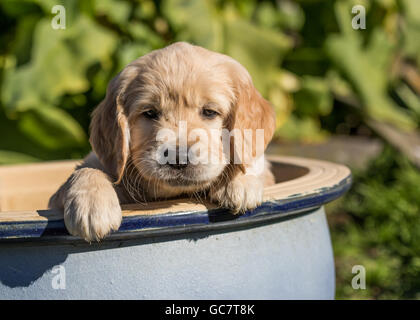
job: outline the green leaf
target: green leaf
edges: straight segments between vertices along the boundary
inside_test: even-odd
[[[25,16],[25,19],[20,20],[17,25],[16,31],[16,35],[12,43],[12,53],[16,56],[18,65],[29,62],[31,52],[33,32],[36,25],[40,18],[41,17],[35,14],[29,15],[29,14]]]
[[[146,54],[151,51],[151,49],[150,45],[146,44],[138,43],[126,43],[121,46],[117,52],[118,58],[118,69],[121,70],[134,60]]]
[[[329,114],[332,110],[333,104],[333,100],[328,83],[325,79],[317,77],[308,76],[304,76],[301,81],[301,89],[295,95],[295,103],[296,107],[302,115],[315,117],[318,115],[324,116]]]
[[[273,4],[269,2],[263,2],[262,4],[258,6],[257,10],[256,15],[257,20],[260,25],[270,28],[275,27],[279,22],[279,16]]]
[[[37,162],[41,160],[36,158],[22,153],[10,151],[2,150],[0,150],[0,165],[12,164],[23,163]]]
[[[225,35],[226,39],[224,52],[239,61],[250,73],[257,88],[265,94],[269,86],[274,81],[274,73],[280,64],[282,58],[287,50],[290,49],[291,44],[289,39],[281,33],[268,29],[260,28],[248,22],[235,17],[228,17],[225,22]]]
[[[13,17],[20,17],[40,11],[36,4],[37,3],[27,1],[15,0],[9,0],[7,1],[2,1],[1,0],[0,5],[2,9],[8,16]]]
[[[87,138],[81,126],[66,112],[61,109],[50,106],[43,106],[43,108],[36,108],[28,110],[22,114],[19,122],[19,126],[22,131],[28,135],[28,137],[45,148],[54,149],[58,149],[83,146],[87,144]]]
[[[250,73],[257,88],[265,94],[274,81],[274,75],[284,55],[291,47],[291,40],[280,32],[267,28],[261,27],[241,16],[234,6],[226,4],[223,12],[218,11],[211,1],[197,1],[168,0],[164,2],[164,13],[178,33],[178,39],[186,40],[210,49],[224,53],[239,61]]]
[[[223,23],[220,14],[218,14],[214,6],[214,2],[207,0],[190,1],[186,0],[167,0],[162,3],[162,10],[165,16],[166,16],[176,32],[176,41],[190,41],[196,44],[211,50],[219,51],[223,51]]]
[[[104,30],[82,15],[80,15],[77,22],[73,27],[62,30],[55,30],[51,27],[49,19],[43,19],[37,24],[34,34],[32,57],[30,62],[22,66],[6,70],[3,85],[3,102],[9,112],[23,111],[35,108],[42,108],[43,104],[56,105],[63,94],[85,92],[89,87],[89,83],[86,78],[87,69],[94,63],[100,63],[105,67],[109,61],[109,57],[116,44],[116,40],[112,34]]]
[[[293,2],[286,2],[280,1],[276,8],[271,2],[262,2],[258,7],[256,13],[256,17],[259,24],[266,27],[273,28],[279,27],[284,28],[295,30],[299,30],[302,26],[304,22],[304,14],[302,10],[299,5]]]
[[[159,48],[163,47],[165,43],[155,32],[146,25],[142,23],[136,22],[129,23],[127,28],[130,34],[136,41],[135,43],[129,43],[136,45],[147,45],[150,47],[149,51]]]
[[[418,117],[420,117],[420,100],[419,98],[405,83],[401,83],[396,89],[396,91],[399,96],[404,102],[417,116]]]
[[[301,141],[307,143],[311,143],[320,142],[324,140],[326,136],[326,133],[320,130],[320,126],[319,122],[315,119],[311,118],[298,118],[292,114],[287,119],[285,123],[276,130],[276,135],[280,138],[287,141]]]
[[[131,12],[131,7],[129,3],[124,1],[106,0],[95,0],[95,11],[97,15],[102,15],[107,16],[110,21],[117,24],[124,29],[126,25]]]
[[[134,12],[135,16],[141,20],[148,20],[154,18],[156,14],[156,8],[155,3],[151,0],[144,0],[139,3]]]
[[[362,40],[358,32],[351,28],[350,9],[347,2],[337,2],[336,6],[337,18],[342,29],[342,33],[329,36],[326,42],[326,48],[328,53],[335,64],[351,83],[361,98],[367,115],[381,121],[387,122],[396,126],[402,129],[409,130],[415,128],[416,124],[405,110],[397,106],[389,96],[388,91],[391,56],[395,47],[387,38],[383,30],[375,29],[373,32],[372,40],[365,49],[362,45]]]
[[[404,10],[404,14],[405,18],[401,23],[403,43],[402,46],[406,55],[410,56],[416,59],[419,64],[420,62],[420,43],[418,39],[420,38],[420,2],[416,0],[401,0],[402,6]]]

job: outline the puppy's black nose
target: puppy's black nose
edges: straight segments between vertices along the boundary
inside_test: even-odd
[[[182,152],[178,150],[178,151],[176,154],[176,163],[169,163],[169,166],[174,169],[180,170],[185,168],[188,166],[189,162],[188,157],[188,153],[186,152]]]

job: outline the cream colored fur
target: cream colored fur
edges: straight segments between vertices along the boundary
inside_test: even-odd
[[[267,162],[262,172],[257,175],[248,173],[255,171],[252,163],[214,163],[191,165],[182,170],[156,163],[156,155],[161,143],[155,140],[157,133],[163,129],[178,130],[180,121],[184,121],[188,126],[188,133],[197,128],[209,132],[213,129],[264,130],[263,151],[273,136],[275,125],[275,115],[270,105],[255,89],[248,73],[239,63],[227,56],[182,42],[152,52],[134,61],[112,80],[108,87],[106,97],[94,111],[91,126],[91,143],[93,151],[50,199],[50,208],[63,208],[66,227],[71,234],[89,241],[100,240],[112,231],[119,228],[122,219],[120,204],[134,202],[146,203],[150,201],[185,195],[190,196],[205,197],[237,214],[254,208],[262,202],[264,186],[273,184],[274,180]],[[204,114],[204,109],[215,111],[217,115],[211,118]],[[209,151],[223,156],[223,150],[218,146]],[[232,144],[231,155],[235,152],[236,135]],[[195,141],[189,140],[185,143],[190,147]],[[155,119],[150,114],[150,110],[158,115]],[[177,139],[173,147],[180,147]]]

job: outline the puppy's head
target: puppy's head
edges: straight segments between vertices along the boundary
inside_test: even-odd
[[[275,126],[274,113],[268,102],[257,92],[247,71],[238,62],[227,56],[185,43],[176,43],[163,49],[154,51],[134,61],[112,80],[108,87],[106,97],[94,111],[91,126],[91,146],[110,175],[119,183],[124,176],[134,174],[147,186],[151,182],[156,183],[169,195],[204,189],[221,178],[231,177],[238,170],[246,171],[247,163],[233,163],[234,154],[241,153],[235,140],[240,140],[251,145],[254,157],[263,151],[272,137]],[[258,147],[258,141],[242,139],[241,133],[247,129],[254,133],[259,129],[264,129],[263,140]],[[222,138],[227,134],[228,142]]]

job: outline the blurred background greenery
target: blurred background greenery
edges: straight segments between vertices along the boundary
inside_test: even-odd
[[[420,119],[420,0],[264,0],[189,1],[183,0],[67,0],[44,0],[22,1],[0,0],[0,164],[18,163],[62,159],[80,159],[89,152],[88,129],[91,112],[104,96],[107,84],[114,75],[135,58],[176,41],[186,41],[233,56],[249,70],[258,89],[275,106],[277,117],[276,145],[324,146],[338,136],[356,140],[362,138],[369,150],[370,141],[380,142],[380,148],[362,165],[354,166],[355,181],[352,190],[341,200],[328,206],[328,216],[331,227],[337,270],[337,298],[420,298],[420,187],[420,145],[417,130]],[[355,290],[351,288],[352,265],[365,265],[367,273],[367,290]],[[55,30],[51,27],[52,7],[60,3],[66,8],[66,30]],[[366,30],[352,29],[352,7],[358,3],[366,8]],[[335,150],[339,155],[351,153],[348,140],[341,140]],[[321,156],[327,158],[332,151],[328,149]]]

